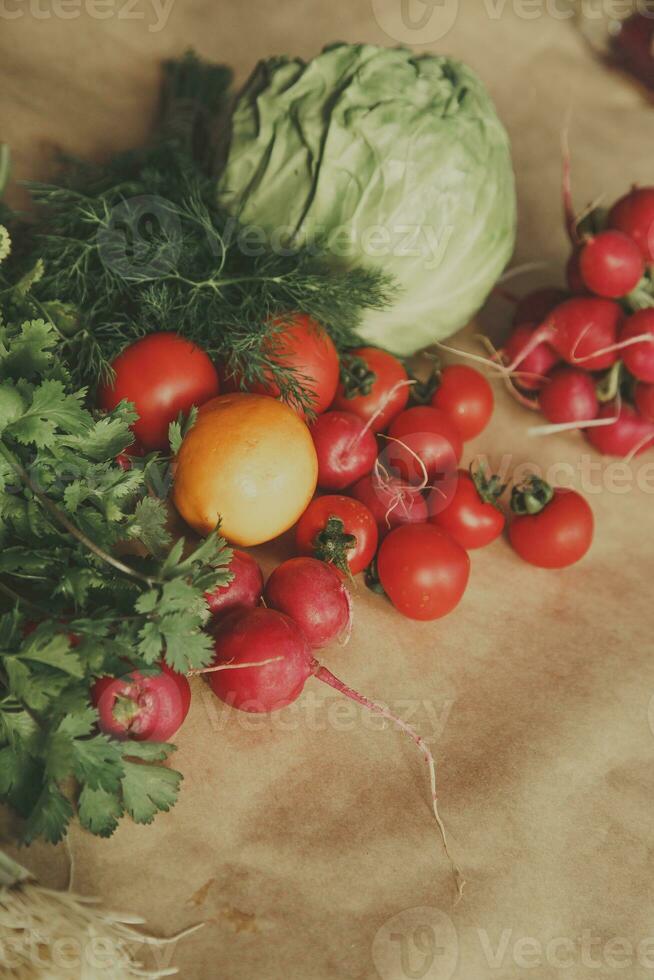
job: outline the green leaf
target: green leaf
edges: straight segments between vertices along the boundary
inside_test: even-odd
[[[8,428],[12,435],[20,442],[26,445],[32,443],[39,448],[49,447],[55,443],[57,430],[67,434],[80,434],[88,430],[89,418],[81,403],[85,393],[81,390],[71,395],[66,392],[62,383],[57,380],[46,380],[34,390],[32,402],[21,418],[11,424]]]
[[[163,767],[137,763],[126,762],[122,784],[125,809],[136,823],[145,824],[151,823],[158,812],[169,810],[176,802],[182,778],[180,773]]]
[[[123,756],[134,758],[149,762],[164,761],[175,751],[175,746],[169,743],[141,742],[131,741],[123,745]]]
[[[46,782],[27,820],[23,835],[24,842],[30,843],[37,838],[42,838],[53,845],[59,843],[64,837],[73,814],[72,805],[56,786]]]
[[[0,797],[7,797],[20,780],[24,761],[23,757],[9,746],[0,749]]]
[[[52,637],[44,637],[42,628],[40,627],[30,635],[20,655],[21,659],[55,668],[73,677],[80,678],[84,677],[84,669],[79,657],[72,647],[68,636],[62,633]]]
[[[138,502],[128,528],[129,537],[140,541],[153,556],[161,556],[166,548],[170,545],[171,537],[166,527],[168,515],[165,505],[161,500],[148,496]]]
[[[104,838],[110,837],[117,828],[118,823],[124,812],[124,808],[118,797],[114,794],[101,789],[95,789],[85,786],[81,791],[78,802],[78,815],[81,825],[92,833]]]
[[[24,322],[19,329],[18,335],[13,338],[4,356],[0,348],[0,363],[2,367],[2,372],[5,377],[22,378],[30,381],[40,376],[50,367],[53,357],[53,350],[56,344],[56,335],[51,325],[46,323],[42,318]]]
[[[121,402],[111,415],[106,416],[96,421],[90,430],[82,435],[61,438],[61,443],[72,449],[78,449],[88,459],[98,462],[103,462],[112,460],[134,441],[130,427],[138,417],[133,407],[129,403]]]
[[[186,419],[181,411],[177,420],[170,423],[169,430],[169,441],[172,455],[175,456],[179,452],[183,440],[196,423],[198,414],[198,408],[193,405]]]

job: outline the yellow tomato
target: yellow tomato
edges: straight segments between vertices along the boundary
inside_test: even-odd
[[[253,546],[273,539],[291,527],[305,510],[316,489],[318,464],[311,436],[305,423],[287,405],[263,395],[237,393],[217,397],[202,405],[195,424],[184,439],[176,460],[173,499],[178,511],[189,525],[200,534],[209,534],[222,519],[221,532],[231,543],[242,546]]]

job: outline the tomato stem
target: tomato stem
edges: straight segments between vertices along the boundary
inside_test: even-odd
[[[536,476],[532,476],[513,488],[511,499],[511,510],[518,515],[535,515],[541,512],[553,498],[554,492],[550,484]]]

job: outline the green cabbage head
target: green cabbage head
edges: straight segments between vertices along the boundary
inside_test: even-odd
[[[219,200],[236,217],[277,242],[320,243],[333,256],[350,264],[375,264],[391,275],[399,286],[397,298],[388,310],[367,312],[358,331],[364,341],[404,356],[446,337],[467,323],[484,301],[513,253],[516,211],[514,180],[508,138],[484,85],[468,67],[447,57],[413,54],[410,50],[339,44],[330,47],[309,63],[279,57],[259,64],[239,96],[232,115],[231,139],[219,186]]]

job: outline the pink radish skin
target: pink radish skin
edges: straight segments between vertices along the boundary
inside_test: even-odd
[[[299,627],[313,649],[319,649],[340,638],[347,638],[351,630],[352,618],[352,606],[350,596],[342,577],[333,566],[309,557],[297,557],[284,562],[273,571],[265,587],[264,598],[267,607],[283,613],[292,619]]]
[[[624,403],[619,407],[613,402],[602,406],[598,414],[598,418],[616,418],[617,420],[611,425],[597,427],[586,430],[586,437],[593,446],[604,455],[625,458],[639,455],[654,445],[654,424],[641,417],[630,405]]]
[[[619,298],[625,296],[637,287],[645,271],[643,259],[638,247],[631,238],[619,231],[609,230],[600,233],[583,244],[579,258],[579,267],[582,280],[588,289],[597,296],[608,298]]]
[[[654,384],[646,384],[640,383],[635,387],[634,398],[636,407],[641,416],[648,421],[654,423]]]
[[[551,423],[581,422],[591,420],[596,417],[599,405],[593,378],[582,370],[569,367],[559,367],[552,372],[547,383],[540,392],[540,408],[546,419]]]
[[[617,359],[617,336],[623,318],[621,309],[617,303],[607,299],[591,297],[575,297],[555,308],[535,331],[518,359],[510,363],[508,370],[513,371],[520,368],[527,354],[541,343],[549,343],[566,362],[589,371],[607,370]]]
[[[253,557],[241,550],[235,549],[229,567],[234,577],[227,585],[217,587],[214,591],[204,594],[213,619],[221,618],[233,612],[256,607],[260,602],[263,591],[263,577],[261,569]]]
[[[318,460],[318,485],[325,490],[342,490],[372,470],[377,456],[377,443],[369,425],[352,413],[336,411],[329,411],[318,417],[311,427],[311,433]]]
[[[459,869],[450,854],[446,831],[438,811],[435,762],[429,747],[413,728],[384,707],[365,697],[343,683],[313,657],[308,642],[297,625],[287,616],[275,610],[261,608],[244,613],[237,613],[227,619],[218,630],[215,640],[215,662],[235,668],[210,674],[209,682],[215,694],[227,704],[241,710],[256,713],[270,713],[293,703],[301,694],[308,679],[312,676],[368,710],[391,721],[399,727],[421,751],[429,767],[432,809],[446,853],[449,858],[460,897],[465,883]],[[278,658],[275,662],[263,666],[238,668],[239,663]]]
[[[650,383],[654,383],[654,309],[648,308],[639,311],[630,316],[626,321],[620,335],[620,344],[629,341],[635,341],[635,338],[642,338],[641,342],[635,342],[623,349],[622,354],[623,362],[632,375],[639,381]]]
[[[620,231],[633,240],[638,247],[645,262],[649,264],[654,262],[654,187],[633,188],[630,192],[615,203],[609,214],[609,226]]]
[[[569,292],[556,287],[546,287],[534,291],[524,296],[518,301],[513,318],[513,325],[541,323],[554,308],[569,298]]]
[[[380,540],[393,528],[409,523],[426,523],[428,516],[427,503],[417,487],[392,478],[385,479],[374,473],[365,476],[355,484],[351,491],[351,495],[365,505],[371,512],[377,523]]]
[[[505,359],[510,363],[519,363],[514,381],[525,391],[539,391],[545,383],[546,377],[554,366],[560,362],[560,358],[554,349],[547,343],[539,343],[531,349],[527,356],[523,356],[524,350],[530,345],[536,329],[536,323],[522,323],[514,328],[508,339],[504,348]]]
[[[131,739],[139,741],[168,742],[181,727],[188,713],[191,699],[190,687],[187,678],[173,671],[163,663],[159,675],[144,675],[137,671],[133,671],[120,678],[108,677],[99,678],[92,687],[91,700],[99,715],[98,725],[104,733],[119,739]]]

